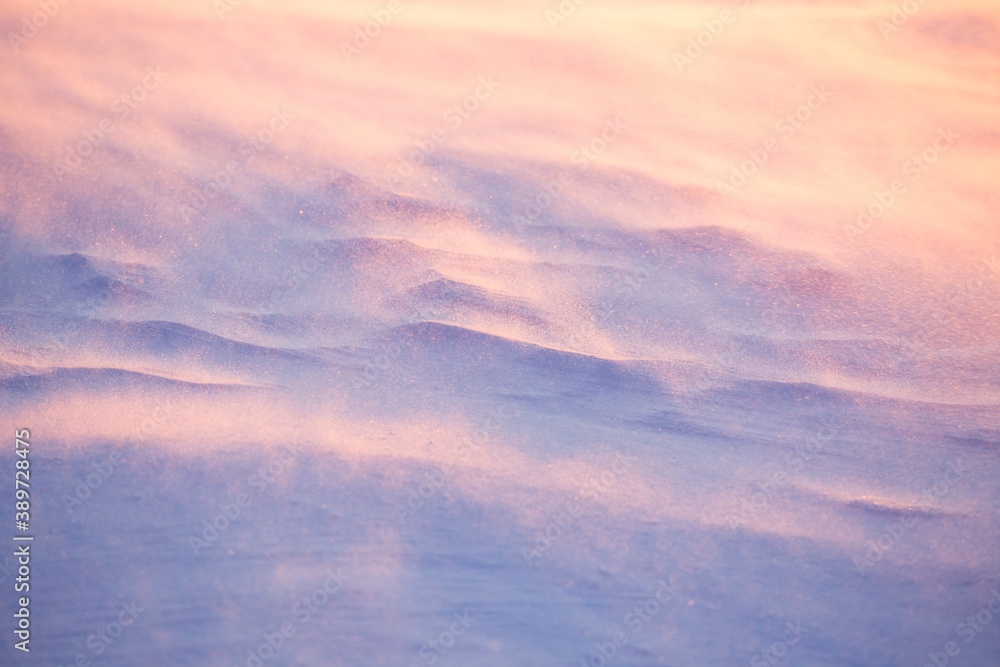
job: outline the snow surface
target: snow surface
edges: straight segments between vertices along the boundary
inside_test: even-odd
[[[1000,582],[1000,335],[1000,239],[996,196],[1000,13],[995,2],[925,3],[892,25],[892,3],[810,1],[719,3],[590,0],[550,25],[557,2],[400,0],[401,10],[357,53],[343,49],[386,3],[246,1],[221,14],[213,2],[66,2],[37,34],[1,55],[0,83],[0,387],[4,520],[13,535],[13,430],[32,431],[32,653],[14,650],[13,546],[0,552],[1,665],[194,665],[302,665],[602,665],[595,646],[625,638],[609,665],[925,665],[933,655],[967,667],[1000,665],[1000,615],[984,612]],[[17,0],[0,7],[0,33],[17,33],[39,5]],[[762,150],[768,160],[731,193],[718,186]],[[708,25],[725,28],[690,63],[677,59]],[[884,213],[858,227],[858,209],[888,201],[895,180],[901,186]],[[294,631],[273,654],[260,646],[285,624]],[[327,585],[317,596],[306,620],[299,601]],[[86,151],[68,172],[56,164]]]

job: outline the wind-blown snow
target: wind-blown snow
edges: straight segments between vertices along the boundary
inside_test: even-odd
[[[31,38],[4,42],[0,78],[0,407],[4,433],[32,431],[32,655],[13,649],[13,560],[0,560],[1,664],[206,665],[269,665],[601,665],[597,647],[624,637],[608,661],[620,665],[924,665],[955,641],[954,665],[993,665],[1000,654],[1000,614],[969,626],[1000,585],[1000,367],[997,173],[1000,18],[994,2],[924,3],[911,16],[880,2],[562,2],[406,0],[364,48],[342,48],[392,3],[244,2],[221,15],[213,2],[66,2]],[[39,4],[17,0],[0,9],[0,33],[19,35]],[[99,637],[132,601],[142,610],[111,644]],[[260,646],[287,622],[293,631],[271,655]],[[327,584],[306,618],[299,602]]]

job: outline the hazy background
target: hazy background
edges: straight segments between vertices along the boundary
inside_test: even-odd
[[[994,2],[908,3],[912,16],[884,2],[456,2],[401,0],[395,15],[376,2],[65,2],[33,32],[25,27],[40,5],[6,0],[0,10],[0,390],[5,479],[13,479],[13,429],[32,431],[32,654],[13,650],[14,592],[3,582],[3,664],[70,665],[79,655],[103,665],[248,665],[248,653],[293,616],[293,606],[339,567],[348,580],[264,665],[578,665],[620,629],[630,640],[610,661],[622,665],[748,665],[797,621],[811,630],[776,665],[921,665],[953,639],[962,650],[952,664],[993,665],[1000,652],[1000,618],[965,640],[957,626],[986,605],[999,581],[1000,226],[997,222],[1000,12]],[[634,634],[624,618],[672,576],[680,592]],[[577,500],[584,512],[528,565],[522,549]],[[190,541],[242,492],[251,503],[204,549]],[[98,656],[93,639],[133,598],[144,611]],[[465,610],[476,622],[446,650],[426,648]],[[902,519],[913,524],[861,569],[875,543]],[[279,469],[263,489],[250,480],[268,463]],[[427,474],[440,483],[420,505]],[[2,496],[13,514],[12,480]]]

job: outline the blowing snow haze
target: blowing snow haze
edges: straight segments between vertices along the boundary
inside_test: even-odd
[[[997,222],[1000,10],[995,2],[653,1],[392,0],[368,2],[5,0],[0,14],[0,477],[0,602],[0,665],[446,666],[758,665],[992,667],[1000,654],[1000,315],[1000,226]]]

